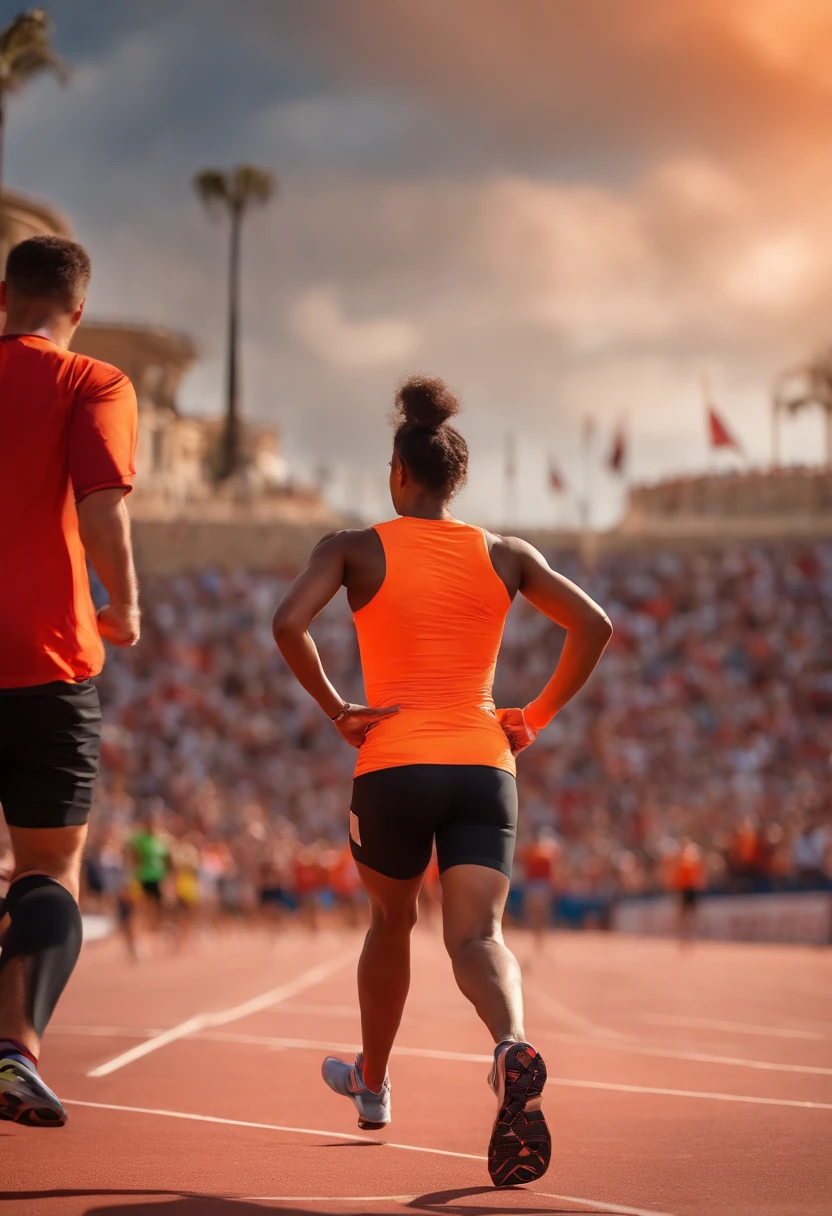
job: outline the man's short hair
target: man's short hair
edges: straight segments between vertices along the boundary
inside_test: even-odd
[[[13,247],[7,257],[5,278],[9,289],[19,295],[32,298],[53,300],[67,309],[74,309],[85,295],[91,272],[89,255],[81,245],[65,237],[44,235],[27,238]]]

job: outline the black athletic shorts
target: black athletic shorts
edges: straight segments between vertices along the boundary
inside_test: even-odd
[[[421,874],[429,864],[435,837],[440,872],[459,864],[479,865],[498,870],[510,877],[517,827],[517,795],[515,777],[501,769],[479,765],[416,764],[389,768],[360,775],[354,781],[350,820],[351,851],[356,861],[381,874],[396,879],[411,879]]]
[[[699,892],[696,888],[684,888],[679,891],[680,902],[682,909],[690,909],[695,908],[698,902]]]
[[[80,683],[58,682],[17,689],[0,689],[0,802],[8,825],[26,828],[53,828],[82,825],[88,821],[99,760],[101,727],[101,715],[97,688],[88,680]]]

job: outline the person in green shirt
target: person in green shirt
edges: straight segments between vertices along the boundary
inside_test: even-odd
[[[162,884],[170,868],[170,851],[166,835],[163,830],[159,813],[154,811],[145,815],[140,819],[137,831],[132,836],[129,843],[133,859],[133,875],[146,897],[156,909],[155,919],[158,919],[163,897]]]

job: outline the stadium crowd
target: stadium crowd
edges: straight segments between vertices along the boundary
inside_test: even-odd
[[[673,886],[673,861],[691,840],[699,852],[702,887],[741,891],[828,884],[832,873],[832,545],[609,554],[587,573],[574,554],[550,555],[555,566],[587,588],[608,611],[616,629],[612,643],[591,683],[522,757],[518,765],[522,821],[517,883],[536,841],[548,842],[553,885],[566,896],[604,900]],[[156,875],[177,901],[235,910],[354,902],[355,874],[344,848],[353,754],[287,671],[271,637],[271,616],[287,584],[283,578],[206,570],[192,575],[144,580],[144,635],[136,650],[113,651],[98,682],[105,716],[101,777],[91,827],[88,873],[93,891],[121,888],[139,875],[136,832],[155,832],[167,841],[165,866]],[[510,613],[495,689],[497,705],[522,705],[544,685],[559,652],[562,632],[520,600]],[[344,696],[362,698],[358,653],[348,608],[342,594],[312,629],[328,671]]]

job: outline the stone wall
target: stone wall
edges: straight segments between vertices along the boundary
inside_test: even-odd
[[[140,575],[168,575],[210,567],[226,570],[246,570],[292,574],[304,565],[314,545],[325,535],[339,526],[337,521],[301,524],[278,521],[212,521],[192,519],[164,520],[163,519],[133,519],[133,536],[137,567]]]
[[[36,235],[57,235],[71,237],[73,234],[68,222],[61,214],[46,204],[17,194],[6,191],[0,197],[0,270],[4,271],[6,259],[9,249],[20,241]]]
[[[637,531],[652,521],[715,521],[720,525],[733,519],[759,520],[816,519],[823,516],[832,519],[832,472],[828,468],[808,467],[785,467],[780,469],[740,471],[722,475],[670,478],[654,485],[634,487],[630,493],[622,531]]]

